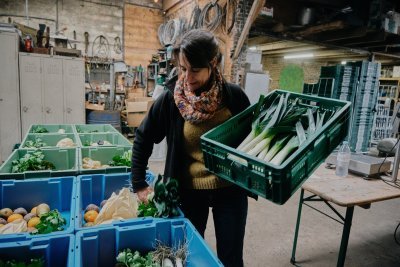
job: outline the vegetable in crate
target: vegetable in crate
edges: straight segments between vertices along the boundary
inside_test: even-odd
[[[33,127],[31,133],[47,133],[49,132],[46,128],[39,126],[35,126],[37,127]]]
[[[47,234],[56,231],[60,231],[64,230],[64,226],[66,225],[66,221],[61,215],[56,208],[53,210],[40,216],[40,223],[37,224],[36,227],[37,230],[32,232],[31,234]]]
[[[124,166],[131,167],[131,165],[132,151],[130,150],[126,151],[125,151],[122,156],[118,155],[114,156],[110,162],[109,163],[110,166]]]
[[[161,265],[153,261],[152,253],[147,253],[147,255],[142,257],[138,251],[133,252],[128,248],[120,252],[119,253],[116,258],[117,262],[116,267],[122,266],[131,267],[161,267]]]
[[[35,141],[30,140],[26,141],[24,147],[27,148],[39,148],[47,146],[47,144],[46,143],[42,141],[42,139],[37,137],[36,139],[35,137]]]
[[[325,112],[321,114],[316,107],[305,106],[300,103],[298,98],[290,99],[290,93],[284,94],[272,94],[266,97],[262,95],[259,100],[255,109],[253,119],[251,132],[242,142],[237,148],[240,151],[275,165],[280,165],[298,148],[309,139],[313,137],[324,124]],[[232,160],[240,160],[237,156],[229,155]],[[306,135],[303,125],[309,126]],[[315,115],[317,122],[315,124]]]
[[[156,217],[160,217],[165,218],[177,216],[179,215],[178,207],[179,203],[178,186],[177,180],[173,179],[168,179],[164,184],[162,175],[159,175],[154,188],[154,194],[148,194],[148,203],[140,203],[138,210],[138,217],[143,217],[147,216]]]
[[[29,261],[29,263],[13,260],[4,261],[0,259],[0,267],[43,267],[45,266],[45,262],[44,259],[40,258],[34,258]]]
[[[51,170],[55,169],[55,168],[54,164],[48,161],[44,160],[45,156],[42,152],[41,150],[37,150],[33,152],[28,152],[21,158],[17,160],[13,160],[12,163],[11,173],[20,173],[28,171],[32,171]]]

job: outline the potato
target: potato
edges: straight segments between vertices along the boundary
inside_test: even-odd
[[[48,213],[50,210],[49,204],[48,206],[46,203],[41,203],[43,204],[39,204],[37,207],[37,214],[39,217],[46,213]]]
[[[106,204],[107,200],[106,198],[105,200],[103,200],[100,204],[101,209],[105,204]]]
[[[28,213],[28,214],[24,216],[24,220],[28,222],[31,218],[36,217],[37,217],[36,212],[35,214],[33,213]]]
[[[0,224],[4,224],[3,225],[7,224],[7,222],[4,218],[0,218]]]
[[[97,205],[93,204],[90,204],[86,207],[85,212],[92,210],[96,210],[95,211],[99,212],[99,207]]]
[[[20,215],[25,216],[27,213],[26,209],[21,207],[16,209],[12,212],[15,214],[22,214]]]
[[[8,208],[4,208],[0,210],[0,216],[4,218],[8,218],[9,216],[13,214],[12,210]]]

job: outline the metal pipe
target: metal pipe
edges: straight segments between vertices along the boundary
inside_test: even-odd
[[[58,33],[59,29],[59,16],[58,18],[59,14],[59,2],[60,1],[56,0],[56,33]]]
[[[25,19],[26,15],[18,15],[3,13],[2,14],[1,12],[0,17],[24,17]],[[36,19],[49,21],[56,22],[54,21],[56,20],[47,18],[39,17],[32,16],[29,18]]]
[[[400,158],[400,144],[397,144],[397,147],[395,156],[395,160],[393,164],[392,173],[392,181],[390,182],[396,183],[397,179],[398,172],[399,168]],[[399,139],[400,137],[398,137],[398,142],[396,143],[399,143]]]
[[[26,0],[25,3],[25,14],[28,27],[29,25],[29,19],[28,4],[28,0]]]

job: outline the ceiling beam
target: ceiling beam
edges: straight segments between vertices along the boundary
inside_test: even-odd
[[[309,46],[305,45],[305,46],[289,48],[284,49],[268,50],[262,50],[263,54],[283,54],[281,53],[287,54],[299,52],[311,52],[327,50],[328,49],[324,47],[314,46]],[[257,47],[259,50],[258,46]]]
[[[260,50],[264,51],[265,50],[274,50],[290,48],[299,47],[309,46],[308,44],[296,42],[288,41],[277,41],[279,42],[274,42],[266,43],[259,45],[257,45],[257,49]]]
[[[252,24],[259,14],[261,9],[264,5],[266,0],[254,0],[252,6],[245,23],[240,36],[233,55],[233,59],[236,60],[238,57],[243,45],[245,40],[247,37]]]

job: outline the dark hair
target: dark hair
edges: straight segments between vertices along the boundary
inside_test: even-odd
[[[210,67],[210,63],[216,56],[218,65],[220,63],[222,56],[219,49],[218,42],[214,35],[210,32],[205,30],[195,29],[189,31],[182,36],[180,40],[174,48],[173,53],[176,60],[179,61],[179,53],[183,53],[191,66],[191,67],[196,68],[201,68]]]

